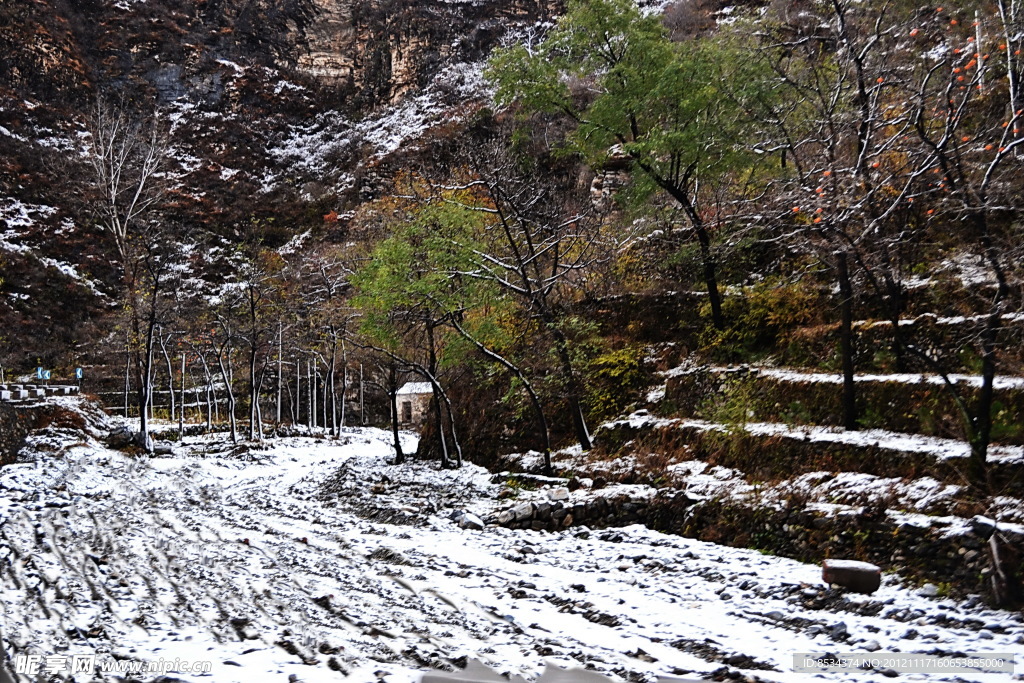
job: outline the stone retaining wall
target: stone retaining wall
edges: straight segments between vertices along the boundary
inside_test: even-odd
[[[860,472],[879,476],[915,478],[929,476],[950,484],[963,484],[967,458],[936,458],[934,454],[890,449],[879,443],[852,444],[807,440],[794,435],[759,435],[739,430],[732,432],[710,431],[676,422],[636,425],[623,421],[604,426],[598,434],[597,452],[610,456],[635,453],[685,454],[685,459],[701,460],[713,465],[739,469],[749,477],[765,481],[786,479],[804,473],[820,471],[843,471]],[[988,464],[988,477],[993,489],[1009,496],[1024,496],[1024,463],[1011,460],[991,460]]]
[[[815,564],[831,556],[866,561],[886,569],[895,568],[911,579],[936,584],[940,589],[954,594],[980,593],[991,597],[993,588],[992,543],[998,545],[1018,583],[1024,572],[1024,535],[1002,529],[996,531],[984,524],[973,524],[970,533],[950,533],[947,526],[919,527],[888,515],[881,509],[864,509],[828,516],[797,503],[783,509],[754,508],[732,501],[718,499],[697,501],[678,489],[662,489],[650,498],[633,498],[623,495],[593,498],[585,502],[523,502],[503,510],[486,521],[509,528],[555,531],[581,525],[596,529],[642,523],[655,530],[725,545],[753,548]]]
[[[842,426],[842,384],[836,383],[782,379],[741,368],[726,370],[718,368],[700,368],[669,378],[666,384],[665,404],[674,416],[714,419],[707,411],[706,405],[720,405],[728,396],[743,393],[745,407],[751,412],[750,421]],[[857,381],[856,385],[858,409],[863,424],[867,427],[945,437],[958,438],[962,431],[958,409],[943,385],[929,382],[916,383],[895,381]],[[1010,443],[1024,443],[1024,388],[1000,389],[995,390],[995,440]],[[972,404],[979,394],[977,388],[959,386]]]
[[[565,502],[557,501],[523,502],[504,510],[487,520],[490,523],[514,529],[529,529],[554,531],[576,525],[585,525],[593,528],[612,527],[644,522],[647,518],[650,500],[646,498],[634,499],[624,495],[615,495],[607,497],[596,497],[584,502]]]

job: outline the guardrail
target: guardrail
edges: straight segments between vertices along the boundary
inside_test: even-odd
[[[0,400],[9,402],[44,398],[54,396],[62,396],[77,395],[80,387],[73,385],[47,385],[25,384],[0,384]]]

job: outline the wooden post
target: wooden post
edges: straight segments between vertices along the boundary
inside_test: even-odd
[[[360,420],[362,425],[366,424],[364,405],[363,363],[360,363],[359,387]]]
[[[841,300],[841,323],[840,334],[843,377],[842,405],[843,415],[843,425],[846,430],[857,430],[857,424],[856,393],[854,370],[854,345],[852,325],[853,317],[853,296],[852,287],[849,276],[847,256],[846,252],[841,251],[835,253],[837,266]]]

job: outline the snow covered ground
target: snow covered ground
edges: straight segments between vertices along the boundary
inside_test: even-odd
[[[303,437],[280,439],[256,449],[235,449],[220,435],[188,438],[171,456],[140,461],[71,432],[55,432],[35,440],[25,462],[0,469],[0,569],[3,617],[0,628],[8,652],[54,655],[96,654],[128,661],[181,660],[211,662],[208,675],[173,672],[163,681],[387,681],[416,681],[424,669],[475,657],[499,671],[537,677],[546,659],[564,666],[589,666],[618,680],[652,681],[658,676],[751,675],[765,681],[884,680],[882,673],[793,673],[793,652],[897,651],[911,653],[1024,652],[1024,622],[1020,614],[986,609],[975,600],[960,602],[926,595],[886,574],[881,590],[870,596],[843,594],[822,585],[820,567],[649,531],[641,526],[604,530],[575,527],[559,533],[460,528],[448,518],[456,508],[485,515],[497,507],[501,486],[475,465],[451,473],[422,462],[390,466],[389,434],[378,429],[350,430],[340,441]],[[959,673],[900,675],[903,680],[1008,681],[1012,675]]]

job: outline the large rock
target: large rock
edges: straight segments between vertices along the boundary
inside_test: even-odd
[[[557,487],[549,490],[547,493],[547,497],[552,501],[563,501],[568,499],[569,495],[569,490],[565,487]]]
[[[514,508],[514,512],[516,521],[523,521],[531,518],[534,516],[535,510],[534,506],[530,503],[524,503]]]
[[[482,519],[473,513],[465,512],[459,519],[457,523],[461,528],[475,530],[480,530],[484,529],[484,523]]]
[[[881,570],[878,566],[864,562],[850,560],[828,559],[823,562],[822,578],[826,583],[833,584],[854,592],[869,594],[874,592],[880,587],[881,579]]]
[[[110,448],[119,449],[125,448],[131,445],[133,440],[133,433],[127,426],[118,426],[109,433],[106,439],[106,443]]]

